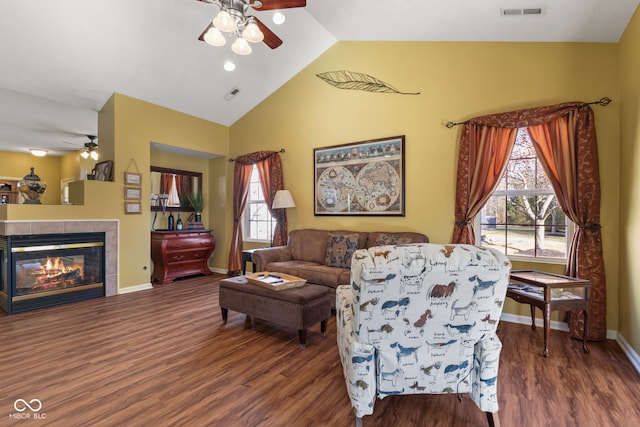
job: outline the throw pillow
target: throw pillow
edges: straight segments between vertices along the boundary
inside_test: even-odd
[[[353,254],[358,248],[358,244],[359,234],[356,233],[344,235],[335,235],[330,233],[328,238],[327,251],[325,263],[328,266],[334,267],[349,268],[351,267],[351,259]]]
[[[395,234],[383,234],[385,233],[379,235],[375,243],[377,247],[378,246],[392,245],[407,244],[412,242],[412,239],[408,237],[400,237]]]

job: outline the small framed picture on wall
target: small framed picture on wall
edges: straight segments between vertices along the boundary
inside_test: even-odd
[[[124,177],[125,185],[131,185],[140,186],[142,177],[141,174],[138,173],[124,172]]]
[[[124,190],[124,196],[125,200],[140,200],[141,198],[141,188],[135,187],[125,187]]]
[[[139,202],[125,202],[125,214],[141,214],[141,203]]]

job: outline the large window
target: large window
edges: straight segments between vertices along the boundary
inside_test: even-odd
[[[262,241],[271,242],[276,223],[275,219],[270,214],[264,199],[264,195],[262,191],[259,174],[256,166],[254,165],[252,171],[250,180],[248,198],[245,210],[245,240],[250,241]]]
[[[532,259],[565,261],[567,255],[568,243],[573,232],[573,226],[561,210],[549,181],[536,155],[533,145],[525,128],[520,128],[505,173],[496,190],[481,211],[476,222],[478,245],[496,248],[510,257],[517,259]]]

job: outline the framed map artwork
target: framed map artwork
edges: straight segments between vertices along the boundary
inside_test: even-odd
[[[314,215],[405,216],[404,184],[405,180],[405,135],[314,149]]]

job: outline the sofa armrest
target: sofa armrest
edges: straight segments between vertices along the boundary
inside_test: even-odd
[[[354,306],[351,300],[352,295],[350,286],[339,286],[336,290],[336,317],[338,346],[343,368],[343,372],[349,397],[356,416],[360,418],[373,413],[373,407],[376,396],[376,366],[375,347],[368,343],[359,343],[357,334],[353,327],[353,314]]]
[[[275,247],[263,248],[253,252],[252,257],[252,261],[256,267],[256,271],[265,271],[265,267],[268,263],[272,262],[276,262],[289,261],[292,259],[290,248],[287,246],[279,246]]]

